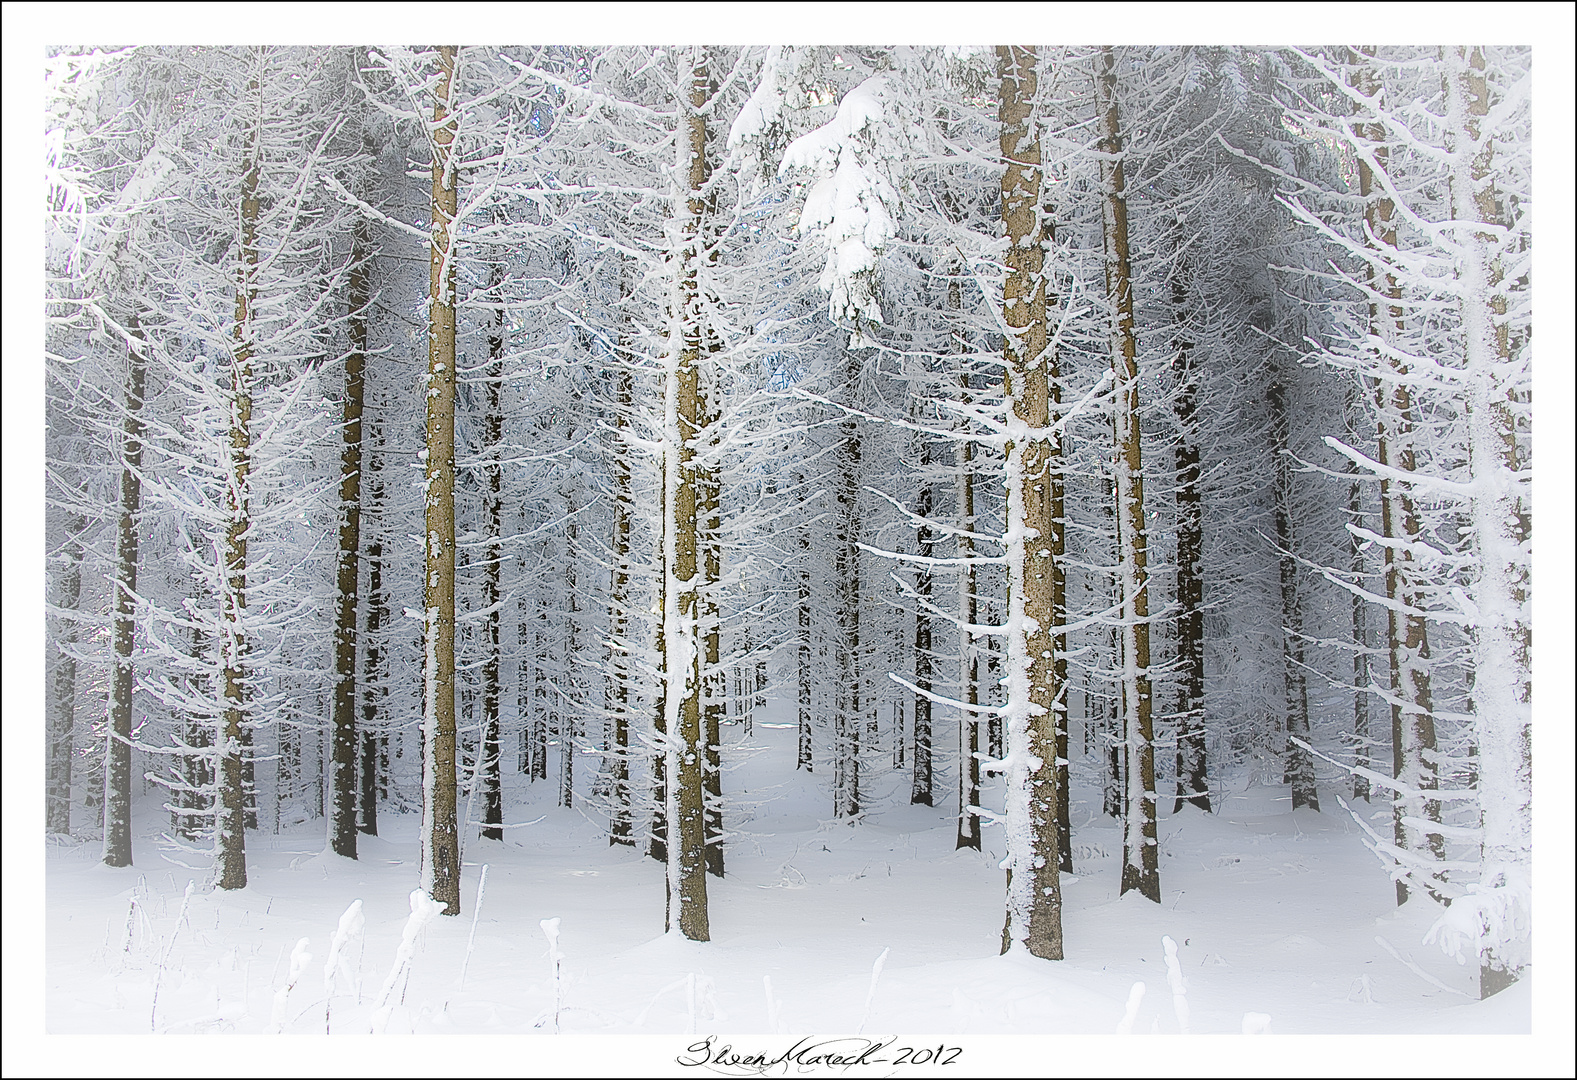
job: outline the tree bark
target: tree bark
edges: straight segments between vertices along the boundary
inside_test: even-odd
[[[665,505],[665,613],[663,662],[666,693],[666,798],[668,833],[669,926],[690,940],[709,941],[705,853],[703,705],[704,697],[703,540],[700,518],[704,501],[702,468],[695,461],[707,413],[700,371],[704,339],[698,277],[705,241],[706,186],[708,175],[706,107],[711,97],[705,51],[697,49],[692,61],[689,93],[680,114],[675,177],[683,183],[674,199],[676,213],[682,209],[680,248],[674,252],[676,323],[680,339],[666,379],[666,488],[671,494]]]
[[[807,773],[813,772],[811,713],[811,670],[809,553],[810,549],[808,533],[802,530],[800,538],[800,563],[796,574],[798,639],[796,644],[797,666],[796,677],[798,696],[796,769],[804,768]]]
[[[457,209],[458,174],[453,157],[458,122],[452,107],[457,46],[440,46],[437,53],[438,79],[432,125],[432,166],[429,351],[426,403],[424,635],[425,645],[424,711],[424,800],[422,888],[452,916],[460,913],[458,825],[456,820],[455,601],[454,415],[455,411],[455,274],[452,225]]]
[[[361,741],[360,788],[360,831],[375,836],[378,831],[378,801],[381,788],[380,775],[379,701],[384,697],[382,668],[381,628],[386,615],[382,578],[383,556],[381,538],[374,532],[367,542],[367,580],[364,668],[360,689],[362,696],[362,718],[359,731]],[[375,454],[379,441],[379,428],[375,419],[370,426],[362,464],[367,474],[365,506],[382,515],[383,486],[380,464]]]
[[[701,406],[703,418],[702,437],[708,457],[704,466],[697,470],[701,513],[704,519],[702,608],[705,625],[705,676],[704,728],[705,750],[704,771],[706,835],[705,860],[707,873],[720,878],[725,874],[721,777],[721,723],[726,701],[726,672],[721,663],[721,623],[719,603],[721,572],[721,465],[715,458],[720,411],[715,387],[703,382],[697,388],[704,398]],[[709,352],[716,352],[717,340],[709,335]]]
[[[356,787],[357,741],[356,718],[357,694],[356,677],[361,504],[362,496],[362,423],[367,335],[367,311],[370,301],[368,226],[359,215],[355,224],[349,290],[348,334],[350,347],[346,358],[342,429],[341,479],[339,493],[339,550],[337,570],[337,613],[335,635],[335,681],[333,715],[331,845],[336,854],[350,858],[357,858]]]
[[[502,785],[500,752],[501,568],[504,556],[502,541],[502,466],[500,461],[503,427],[502,387],[504,375],[503,362],[506,333],[505,315],[502,306],[494,308],[488,340],[488,360],[483,384],[484,410],[483,435],[487,454],[483,482],[483,512],[486,542],[482,587],[482,604],[485,614],[482,680],[481,778],[483,798],[483,837],[502,841]],[[492,290],[495,298],[504,285],[502,264],[495,263],[492,273]]]
[[[1105,47],[1097,60],[1097,102],[1101,134],[1106,293],[1113,310],[1110,337],[1112,367],[1116,382],[1116,505],[1119,545],[1119,577],[1123,736],[1129,761],[1121,893],[1136,889],[1148,899],[1160,903],[1156,822],[1146,550],[1138,381],[1121,122],[1117,98],[1116,59],[1111,47]]]
[[[113,627],[114,663],[108,711],[108,736],[105,761],[103,863],[115,867],[132,866],[131,821],[131,723],[135,673],[133,661],[141,499],[140,475],[144,429],[140,414],[144,399],[146,372],[145,339],[136,313],[129,315],[128,371],[124,407],[121,489]]]
[[[253,374],[252,359],[255,348],[253,319],[258,268],[257,225],[261,207],[258,192],[260,173],[259,132],[263,121],[261,100],[254,125],[248,133],[240,196],[241,254],[238,270],[230,395],[232,404],[226,499],[230,522],[226,537],[221,605],[224,698],[219,757],[220,790],[217,822],[220,889],[240,889],[246,886],[245,829],[248,825],[243,743],[250,743],[248,645],[244,625],[248,563],[250,443]],[[249,90],[256,96],[260,87],[254,77]]]
[[[933,806],[932,747],[931,743],[932,701],[923,694],[916,694],[913,699],[912,739],[913,743],[913,769],[910,798],[911,804]],[[930,604],[932,593],[932,575],[929,565],[921,563],[916,573],[915,591],[922,598],[915,615],[914,646],[914,680],[917,687],[928,692],[932,690],[933,649],[931,620],[925,605]],[[925,476],[930,463],[930,446],[922,434],[919,440],[919,467],[922,477],[915,513],[924,523],[932,512],[932,488]],[[921,524],[917,536],[917,550],[920,555],[930,557],[933,539],[932,532],[927,524]],[[900,736],[896,741],[900,748],[904,745]]]
[[[610,845],[633,846],[629,758],[630,676],[628,635],[630,626],[630,545],[632,481],[628,447],[623,443],[633,405],[633,376],[628,367],[620,367],[617,377],[616,435],[613,443],[612,466],[615,488],[613,507],[613,542],[614,564],[610,605],[610,636],[612,643],[610,659],[610,708],[614,724],[612,756],[613,780],[611,795]],[[621,353],[628,343],[621,339]]]
[[[1008,606],[1006,651],[1008,782],[1008,890],[1004,948],[1015,939],[1037,958],[1060,960],[1063,956],[1059,867],[1058,722],[1062,687],[1058,682],[1055,550],[1060,540],[1053,507],[1050,414],[1052,374],[1048,358],[1047,297],[1040,201],[1042,179],[1037,100],[1036,54],[1033,48],[998,46],[1000,148],[1005,167],[1001,185],[1001,214],[1008,240],[1002,317],[1009,328],[1004,344],[1005,392],[1012,411],[1009,422],[1012,438],[1006,450]]]
[[[1178,662],[1181,674],[1177,745],[1177,785],[1174,815],[1188,802],[1206,812],[1212,810],[1208,786],[1204,715],[1205,661],[1203,627],[1203,551],[1201,474],[1197,407],[1198,381],[1192,336],[1185,323],[1187,286],[1182,267],[1173,279],[1172,296],[1178,334],[1177,353],[1178,389],[1175,410],[1180,436],[1176,452],[1177,512],[1177,534]]]
[[[861,609],[860,548],[859,478],[862,454],[861,435],[857,419],[849,417],[841,425],[841,450],[837,491],[839,532],[834,563],[839,590],[837,659],[838,681],[835,720],[835,817],[853,817],[861,812],[860,744],[862,736],[860,626]],[[848,386],[852,394],[859,380],[858,363],[852,352],[846,353]]]
[[[673,523],[668,510],[671,500],[668,488],[668,464],[665,458],[663,483],[659,494],[662,525],[658,558],[660,578],[655,646],[655,651],[663,667],[658,680],[653,726],[658,751],[653,757],[653,814],[648,856],[667,866],[668,861],[668,831],[669,807],[667,795],[669,788],[668,766],[669,754],[667,749],[669,682],[668,673],[667,618],[670,602],[668,583],[669,569],[673,564],[669,548]]]
[[[581,704],[579,686],[573,670],[578,651],[579,602],[576,569],[578,530],[575,492],[572,486],[566,494],[566,542],[564,564],[565,595],[568,599],[568,609],[565,615],[565,664],[560,699],[558,734],[560,743],[561,767],[559,805],[567,810],[574,804],[574,770],[578,728],[578,714]]]

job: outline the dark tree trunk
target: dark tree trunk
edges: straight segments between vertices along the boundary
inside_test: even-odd
[[[103,862],[119,868],[132,864],[131,827],[131,722],[135,672],[133,664],[141,493],[140,475],[144,427],[140,416],[145,390],[146,363],[144,338],[135,312],[127,319],[131,338],[124,409],[120,511],[114,603],[113,637],[114,663],[108,713],[108,739],[105,762]]]
[[[357,741],[356,718],[357,692],[356,678],[361,501],[362,493],[364,377],[367,343],[367,309],[370,302],[368,226],[359,216],[355,225],[350,278],[348,330],[350,349],[346,358],[343,411],[341,477],[339,496],[339,552],[337,570],[337,615],[335,633],[335,673],[331,797],[331,846],[335,853],[350,858],[357,858],[356,787]]]
[[[1174,813],[1180,812],[1185,802],[1210,812],[1204,721],[1203,552],[1200,456],[1197,409],[1198,376],[1195,368],[1193,339],[1185,323],[1186,287],[1181,267],[1173,281],[1172,297],[1178,331],[1177,354],[1178,389],[1175,409],[1180,435],[1176,452],[1177,512],[1177,646],[1180,674],[1177,737],[1177,785]]]
[[[932,701],[923,694],[915,694],[913,701],[913,772],[911,790],[911,804],[933,805],[932,744]],[[932,691],[932,632],[930,616],[926,608],[932,597],[932,575],[929,565],[921,563],[916,574],[916,592],[922,598],[915,615],[914,648],[914,684],[924,691]],[[932,513],[932,490],[930,484],[923,481],[914,513],[924,521]],[[920,525],[917,538],[918,555],[931,556],[932,534],[928,525]],[[929,443],[921,437],[919,470],[924,474],[929,464]],[[896,742],[902,747],[901,732]]]
[[[383,554],[381,539],[372,534],[367,545],[367,582],[364,669],[361,688],[362,700],[360,790],[360,831],[376,836],[378,829],[378,799],[383,786],[379,734],[379,704],[384,694],[380,630],[386,617],[386,601],[382,580]],[[368,477],[365,506],[382,514],[383,487],[380,463],[374,454],[380,438],[376,418],[370,428],[364,462]]]
[[[797,736],[798,734],[796,769],[804,768],[807,773],[813,772],[811,716],[811,663],[809,584],[809,535],[802,531],[800,541],[800,563],[796,576],[797,596],[798,639],[796,644],[797,664],[796,680],[798,695]]]
[[[484,471],[483,515],[487,547],[483,574],[484,646],[485,656],[482,668],[481,777],[483,799],[482,836],[495,840],[503,840],[502,784],[500,754],[500,682],[501,644],[500,585],[502,557],[502,466],[500,461],[503,423],[502,395],[505,318],[501,307],[493,312],[493,323],[488,338],[488,359],[483,390],[485,409],[483,436],[488,457]],[[495,263],[492,282],[495,293],[503,286],[502,267]]]

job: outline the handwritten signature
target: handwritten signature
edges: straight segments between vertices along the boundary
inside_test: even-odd
[[[708,1036],[701,1041],[691,1044],[675,1061],[682,1066],[707,1068],[722,1075],[768,1075],[776,1069],[787,1075],[790,1067],[807,1068],[823,1067],[847,1070],[858,1067],[880,1065],[952,1065],[962,1053],[962,1048],[943,1045],[924,1047],[897,1046],[895,1038],[871,1039],[855,1036],[824,1039],[802,1038],[786,1050],[776,1053],[738,1049],[727,1043],[719,1043],[716,1036]]]

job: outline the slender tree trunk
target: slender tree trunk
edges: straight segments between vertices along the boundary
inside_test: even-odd
[[[932,747],[931,742],[932,701],[923,694],[915,694],[913,701],[913,769],[910,804],[933,805]],[[932,594],[932,575],[929,565],[921,563],[916,574],[916,593],[922,598],[915,615],[914,646],[914,683],[923,691],[932,691],[932,631],[930,618],[925,605],[930,603]],[[930,446],[923,436],[919,440],[921,483],[915,513],[924,522],[932,512],[932,487],[924,478],[930,463]],[[917,547],[919,555],[930,557],[933,538],[929,525],[922,524],[918,530]],[[899,748],[903,746],[901,735],[896,741]]]
[[[382,652],[380,638],[386,603],[382,580],[383,553],[381,539],[374,532],[367,543],[367,592],[363,681],[360,689],[362,696],[360,791],[360,831],[377,836],[380,783],[379,704],[383,697]],[[383,494],[381,467],[374,453],[379,441],[378,425],[375,420],[370,429],[363,464],[368,476],[366,506],[381,515]]]
[[[837,492],[839,534],[834,565],[840,591],[838,614],[839,638],[837,653],[840,707],[836,711],[836,740],[835,815],[852,817],[860,813],[860,750],[863,716],[861,707],[860,618],[861,614],[860,553],[859,479],[862,451],[858,422],[850,417],[841,424],[842,452]],[[857,359],[848,354],[848,386],[852,394],[859,376]]]
[[[809,551],[809,534],[802,530],[800,537],[800,564],[796,575],[798,637],[796,649],[798,705],[797,728],[798,742],[797,746],[796,769],[804,768],[807,773],[813,772],[811,714],[811,673]]]
[[[560,742],[561,768],[559,806],[572,808],[574,800],[574,766],[578,733],[579,689],[573,670],[578,649],[578,624],[579,604],[576,565],[578,532],[576,499],[572,488],[567,494],[566,505],[567,514],[564,571],[565,590],[568,602],[564,640],[566,644],[565,661],[558,730]]]
[[[217,727],[213,713],[192,711],[185,715],[183,737],[193,752],[181,756],[180,775],[184,787],[175,803],[178,808],[173,814],[177,834],[188,841],[197,842],[205,831],[202,823],[213,811],[212,800],[215,788],[215,759],[212,749]],[[206,697],[211,690],[206,673],[212,662],[212,638],[195,624],[191,629],[189,651],[194,670],[186,683],[194,696]],[[193,605],[201,611],[212,600],[200,578],[194,578],[190,586]]]
[[[531,604],[523,597],[514,607],[514,642],[516,646],[516,667],[514,671],[514,719],[517,728],[514,734],[514,764],[522,777],[531,780],[531,682],[536,675],[536,662],[531,655]],[[524,512],[520,515],[520,531],[524,532],[527,524]]]
[[[356,794],[355,778],[357,750],[356,714],[357,696],[356,676],[361,502],[362,496],[362,423],[367,332],[367,309],[370,302],[368,227],[359,215],[355,225],[349,292],[348,334],[351,345],[346,359],[342,435],[343,443],[339,497],[339,551],[337,571],[337,613],[335,637],[335,684],[333,710],[331,845],[336,854],[350,858],[357,857]]]
[[[1049,627],[1052,683],[1056,690],[1051,706],[1055,723],[1056,823],[1060,871],[1073,873],[1071,833],[1069,727],[1067,655],[1067,616],[1065,482],[1063,463],[1063,432],[1058,431],[1046,441],[1047,527],[1050,597]],[[1043,355],[1047,375],[1048,415],[1052,422],[1061,418],[1062,388],[1059,351],[1049,344]],[[1042,251],[1051,251],[1055,244],[1054,218],[1042,205]],[[1050,323],[1051,287],[1048,274],[1046,278],[1048,328]]]
[[[76,622],[68,616],[53,616],[51,677],[48,683],[49,699],[47,705],[48,727],[46,742],[45,826],[48,833],[66,834],[70,832],[71,798],[71,777],[75,728],[76,682],[76,661],[72,652],[78,637]],[[73,517],[66,522],[68,536],[61,554],[63,562],[57,576],[56,607],[62,612],[76,614],[80,598],[82,548],[80,537],[84,525],[80,517]]]
[[[653,717],[653,728],[658,751],[653,758],[653,817],[647,855],[666,866],[668,862],[668,753],[667,749],[669,680],[667,676],[667,613],[669,604],[668,587],[669,568],[673,565],[669,555],[669,536],[670,528],[667,465],[665,460],[663,485],[659,497],[663,523],[661,549],[658,555],[661,584],[659,589],[655,651],[664,668],[658,680],[656,706]]]
[[[429,346],[426,404],[424,636],[425,646],[424,711],[424,799],[422,888],[452,916],[460,914],[460,871],[456,798],[455,637],[455,573],[456,563],[454,490],[455,336],[455,274],[452,223],[457,210],[458,175],[452,155],[458,124],[452,107],[457,46],[438,47],[438,79],[432,126],[432,169]]]
[[[1204,716],[1203,554],[1201,474],[1197,406],[1198,382],[1192,336],[1185,323],[1187,295],[1183,268],[1179,268],[1173,281],[1172,296],[1178,331],[1178,389],[1175,410],[1180,436],[1176,452],[1177,530],[1178,663],[1181,675],[1177,746],[1177,785],[1174,815],[1188,802],[1209,813],[1211,806],[1208,784]]]
[[[1302,629],[1302,610],[1298,587],[1291,520],[1292,482],[1289,443],[1289,421],[1285,387],[1278,377],[1267,390],[1271,416],[1271,433],[1274,452],[1275,524],[1278,551],[1282,623],[1283,666],[1286,700],[1287,759],[1293,809],[1306,806],[1318,812],[1319,806],[1312,756],[1303,744],[1309,743],[1310,733]]]
[[[1387,598],[1387,629],[1392,707],[1393,776],[1411,791],[1424,792],[1437,788],[1429,642],[1416,591],[1411,545],[1419,538],[1419,525],[1411,494],[1404,485],[1384,476],[1380,482],[1382,535],[1401,543],[1386,545],[1383,555]],[[1381,464],[1404,474],[1415,471],[1411,393],[1407,382],[1408,366],[1396,349],[1386,349],[1378,359],[1394,377],[1376,381],[1377,415],[1377,457]],[[1397,795],[1393,800],[1393,830],[1397,847],[1438,859],[1444,858],[1443,836],[1409,823],[1413,821],[1440,822],[1440,802],[1425,795]],[[1366,201],[1366,230],[1381,255],[1396,248],[1395,206],[1379,187],[1369,163],[1361,158],[1358,164],[1359,192]],[[1369,285],[1374,295],[1388,297],[1389,305],[1370,300],[1370,329],[1379,341],[1391,344],[1402,327],[1401,288],[1395,276],[1371,264]],[[1383,125],[1367,124],[1363,131],[1376,142],[1375,161],[1383,170],[1388,159]],[[1380,91],[1373,74],[1364,62],[1356,58],[1359,87],[1371,94]],[[1398,905],[1406,902],[1409,887],[1400,878],[1396,883]]]
[[[103,863],[119,868],[132,864],[131,825],[131,723],[135,673],[133,665],[141,494],[140,474],[143,443],[143,425],[140,414],[144,399],[146,371],[145,340],[136,313],[129,315],[130,342],[123,428],[121,491],[113,627],[114,664],[108,710],[108,737],[105,760]]]
[[[1475,488],[1469,514],[1479,564],[1475,590],[1473,707],[1478,763],[1482,836],[1480,886],[1511,894],[1506,908],[1531,922],[1531,523],[1528,483],[1514,396],[1529,379],[1524,355],[1514,356],[1507,317],[1509,290],[1501,255],[1511,223],[1494,186],[1495,145],[1489,125],[1490,99],[1483,50],[1461,48],[1447,51],[1448,123],[1453,141],[1452,218],[1488,227],[1471,230],[1460,269],[1467,391],[1470,473]],[[1523,957],[1507,954],[1492,939],[1480,952],[1480,996],[1488,998],[1518,980]]]
[[[1124,740],[1129,760],[1121,892],[1137,889],[1150,900],[1160,903],[1154,774],[1148,602],[1137,363],[1121,125],[1118,106],[1115,53],[1107,46],[1097,60],[1097,102],[1102,138],[1103,224],[1107,297],[1113,308],[1110,345],[1116,388],[1116,491],[1119,546],[1119,591],[1122,605],[1121,664]]]
[[[248,560],[250,444],[254,340],[253,321],[258,255],[256,230],[260,211],[259,197],[261,101],[255,127],[250,130],[243,167],[240,212],[242,239],[237,285],[232,366],[230,447],[226,497],[230,521],[225,544],[223,593],[220,599],[224,637],[220,643],[224,659],[223,683],[226,704],[222,718],[219,764],[220,782],[217,833],[220,889],[241,889],[248,883],[245,858],[246,780],[242,757],[251,758],[243,742],[250,743],[248,644],[244,628]],[[249,87],[255,96],[259,87],[255,78]]]
[[[1015,939],[1037,958],[1060,960],[1063,956],[1059,866],[1058,721],[1061,693],[1054,649],[1058,628],[1053,552],[1060,539],[1053,508],[1052,441],[1048,436],[1053,375],[1048,362],[1047,293],[1040,208],[1041,164],[1037,99],[1036,53],[1033,48],[998,46],[1000,148],[1005,167],[1001,185],[1001,213],[1008,241],[1002,317],[1009,328],[1004,345],[1005,393],[1011,409],[1004,481],[1007,494],[1006,738],[1009,758],[1006,801],[1008,859],[1007,914],[1002,951]]]
[[[1355,592],[1351,602],[1351,615],[1353,654],[1353,729],[1356,765],[1366,768],[1373,767],[1369,715],[1369,692],[1370,670],[1365,600]],[[1348,540],[1349,569],[1356,583],[1364,579],[1364,557],[1362,543],[1356,533],[1349,531]],[[1356,389],[1350,385],[1346,394],[1345,407],[1351,444],[1358,445],[1359,410]],[[1362,524],[1361,484],[1355,479],[1348,484],[1348,518],[1353,527]],[[1367,776],[1354,772],[1352,790],[1354,800],[1370,801],[1371,785]]]
[[[546,780],[549,733],[551,728],[556,728],[557,718],[555,709],[549,702],[549,690],[552,684],[546,662],[551,636],[547,598],[539,592],[536,602],[537,611],[533,631],[536,645],[533,652],[534,664],[532,677],[533,703],[530,746],[531,764],[530,773],[532,781]],[[544,562],[547,556],[544,548]]]
[[[482,671],[481,779],[483,796],[483,837],[495,840],[503,840],[502,782],[500,753],[501,569],[504,556],[502,542],[502,451],[503,409],[502,405],[503,363],[506,330],[504,310],[497,306],[488,338],[488,362],[483,390],[485,409],[483,431],[488,457],[484,470],[483,513],[487,544],[483,574],[484,645],[485,655]],[[492,287],[495,297],[503,285],[503,267],[496,262],[492,274]]]
[[[721,623],[719,603],[721,572],[721,464],[715,459],[717,431],[720,414],[716,388],[701,383],[704,440],[708,455],[705,466],[697,470],[700,500],[699,512],[705,517],[702,608],[705,622],[705,677],[704,728],[705,749],[704,772],[706,835],[705,855],[706,871],[716,877],[725,876],[721,779],[721,723],[726,701],[726,672],[721,663]],[[712,337],[709,351],[716,352],[717,342]]]
[[[613,781],[611,795],[610,844],[633,846],[629,758],[630,683],[628,634],[630,626],[630,545],[632,481],[628,447],[623,443],[633,405],[633,375],[627,367],[621,367],[618,374],[616,421],[618,434],[615,438],[611,460],[615,483],[613,537],[614,562],[610,611],[612,651],[610,657],[610,702],[614,725],[612,757]],[[621,353],[628,343],[621,340]]]
[[[965,561],[959,572],[958,618],[965,628],[961,630],[959,643],[960,691],[963,700],[972,707],[979,704],[979,658],[973,632],[967,628],[977,623],[978,607],[975,564],[969,561],[974,553],[974,542],[970,534],[975,529],[973,445],[963,440],[955,443],[955,477],[958,514],[957,558]],[[955,848],[969,847],[979,851],[982,845],[980,818],[970,808],[980,805],[980,737],[979,714],[971,710],[961,710],[959,717],[959,807]],[[968,378],[961,380],[967,392]]]

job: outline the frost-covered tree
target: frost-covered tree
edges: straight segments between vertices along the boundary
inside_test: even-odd
[[[1380,486],[1381,528],[1358,534],[1384,553],[1385,592],[1347,585],[1387,611],[1391,679],[1380,695],[1392,705],[1393,775],[1368,778],[1394,791],[1395,838],[1372,840],[1392,864],[1401,899],[1410,883],[1450,904],[1432,934],[1460,958],[1476,953],[1486,996],[1507,985],[1527,959],[1531,739],[1528,588],[1530,560],[1528,222],[1528,51],[1474,49],[1368,49],[1336,54],[1302,53],[1328,103],[1312,96],[1301,121],[1353,153],[1358,175],[1356,208],[1311,192],[1292,203],[1303,219],[1350,259],[1345,277],[1368,318],[1326,354],[1331,362],[1356,371],[1369,386],[1378,435],[1375,449],[1326,440]],[[1452,691],[1465,695],[1471,719],[1472,788],[1442,789],[1446,758],[1441,698]],[[1441,644],[1465,632],[1470,644],[1470,685],[1457,684]],[[1462,821],[1452,808],[1474,798],[1478,820]],[[1451,848],[1465,843],[1474,857],[1451,859]]]

